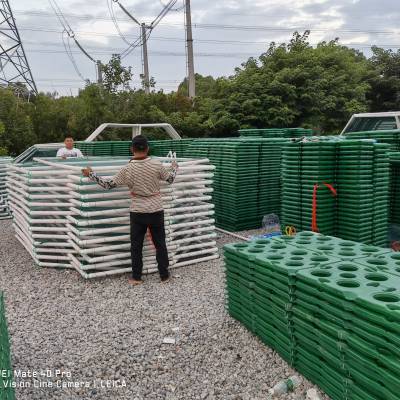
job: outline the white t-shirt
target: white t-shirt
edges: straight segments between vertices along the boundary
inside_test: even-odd
[[[57,157],[76,158],[82,158],[84,157],[82,153],[79,149],[75,148],[74,148],[70,150],[65,147],[61,148],[60,148],[57,153]]]

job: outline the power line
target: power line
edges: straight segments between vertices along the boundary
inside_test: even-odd
[[[233,59],[242,58],[249,58],[251,57],[258,58],[260,54],[236,52],[235,53],[219,52],[196,52],[196,57],[206,57],[235,58]],[[152,55],[157,56],[167,56],[182,57],[186,57],[186,53],[182,52],[162,51],[152,51]],[[45,54],[63,54],[65,50],[45,49],[30,49],[26,51],[30,53]],[[113,51],[95,51],[91,54],[100,55],[111,55],[116,53]],[[76,51],[71,51],[75,54],[80,54],[80,52]],[[368,46],[364,48],[369,48]],[[397,48],[400,48],[398,45]]]
[[[231,44],[234,45],[248,45],[269,46],[270,42],[250,41],[227,40],[207,39],[196,39],[196,42],[199,43],[221,45]],[[400,48],[400,45],[395,43],[391,44],[369,43],[359,43],[355,42],[343,43],[339,42],[339,45],[350,46],[354,46],[368,48],[375,46],[387,48]],[[159,41],[180,42],[185,42],[185,38],[173,37],[155,36],[151,36],[151,41]],[[92,50],[100,49],[105,50],[110,50],[110,51],[116,47],[86,47],[87,49]],[[58,42],[41,42],[40,45],[43,46],[53,46],[58,45]],[[36,45],[39,43],[36,41],[31,41],[27,40],[23,43]],[[309,43],[312,45],[316,45],[319,43]],[[123,50],[121,49],[116,49],[118,52]],[[59,33],[63,33],[60,30]]]
[[[112,2],[117,3],[123,12],[137,25],[141,27],[141,36],[131,43],[128,42],[122,34],[120,30],[114,12],[113,14],[112,4],[109,8],[120,36],[128,43],[128,47],[119,54],[121,59],[127,57],[136,47],[141,46],[142,52],[143,74],[142,72],[144,89],[147,94],[150,92],[150,79],[148,57],[147,42],[152,32],[177,2],[177,0],[169,0],[168,4],[164,6],[160,12],[150,24],[149,26],[144,23],[141,23],[121,4],[119,0],[111,0]]]
[[[289,16],[286,14],[276,14],[270,15],[267,13],[264,14],[260,13],[256,14],[243,12],[239,13],[230,12],[225,10],[222,10],[224,16],[256,17],[261,18],[283,18],[285,19]],[[93,14],[86,14],[64,13],[65,17],[84,20],[86,20],[112,21],[106,14],[91,15]],[[19,10],[14,10],[14,14],[19,15],[31,16],[54,17],[53,14],[43,9],[42,10],[38,9],[28,10],[17,9]],[[173,9],[172,11],[179,11],[184,8],[182,6],[177,9]],[[129,18],[120,18],[120,20],[129,21]],[[313,15],[313,17],[322,15],[318,13]],[[164,7],[165,3],[160,0],[160,2]]]
[[[237,25],[215,24],[208,24],[197,22],[193,22],[193,27],[200,29],[230,30],[249,31],[266,31],[289,32],[310,30],[316,32],[327,32],[350,33],[360,33],[382,35],[400,35],[400,33],[395,30],[382,30],[360,29],[349,29],[343,28],[333,29],[305,26],[282,27],[259,25]],[[78,16],[80,15],[68,14],[77,18],[92,20],[101,20],[112,21],[112,18],[106,18],[87,16]],[[161,26],[181,26],[177,23],[162,23]],[[25,15],[31,15],[28,11]],[[126,17],[124,20],[129,21]]]
[[[71,63],[72,63],[74,68],[77,73],[82,79],[86,81],[83,76],[79,70],[78,66],[73,56],[74,53],[72,52],[70,43],[70,39],[72,39],[83,54],[91,61],[96,65],[96,60],[89,54],[79,42],[76,38],[75,33],[69,24],[58,4],[56,0],[48,0],[63,29],[62,35],[62,39],[65,51],[70,59]],[[65,32],[67,35],[67,41],[65,42],[64,36]],[[99,83],[101,80],[101,75],[98,78]]]

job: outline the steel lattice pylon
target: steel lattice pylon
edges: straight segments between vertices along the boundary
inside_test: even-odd
[[[38,92],[31,71],[20,37],[12,11],[8,0],[0,0],[0,81],[0,85],[6,85],[19,83],[23,83],[27,85],[28,89],[36,93]]]

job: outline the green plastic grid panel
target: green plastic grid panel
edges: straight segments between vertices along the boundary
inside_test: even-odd
[[[11,354],[9,337],[6,318],[4,301],[4,297],[3,293],[0,293],[0,371],[2,371],[2,376],[0,379],[0,396],[1,400],[15,400],[15,392],[12,386],[13,378],[13,371],[11,365]]]

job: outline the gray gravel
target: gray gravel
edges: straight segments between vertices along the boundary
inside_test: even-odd
[[[60,271],[36,268],[27,253],[14,237],[10,221],[0,221],[1,242],[0,247],[0,289],[5,291],[8,322],[12,342],[13,368],[22,372],[37,372],[40,385],[52,383],[56,388],[34,387],[32,378],[17,378],[17,383],[30,383],[32,387],[16,388],[17,400],[27,400],[146,399],[268,399],[268,389],[281,380],[296,373],[275,352],[264,345],[239,323],[228,316],[224,307],[224,276],[221,259],[176,270],[170,284],[160,284],[156,275],[146,277],[144,286],[134,288],[127,285],[127,276],[115,277],[85,282],[75,271]],[[313,385],[305,382],[299,389],[281,399],[305,399],[304,392]],[[219,237],[219,245],[238,241],[226,235]],[[53,374],[58,370],[63,376],[44,377],[39,374],[48,370]],[[73,382],[84,382],[80,388],[58,387]],[[162,344],[165,337],[175,339],[175,344]],[[108,389],[100,385],[112,385]]]

